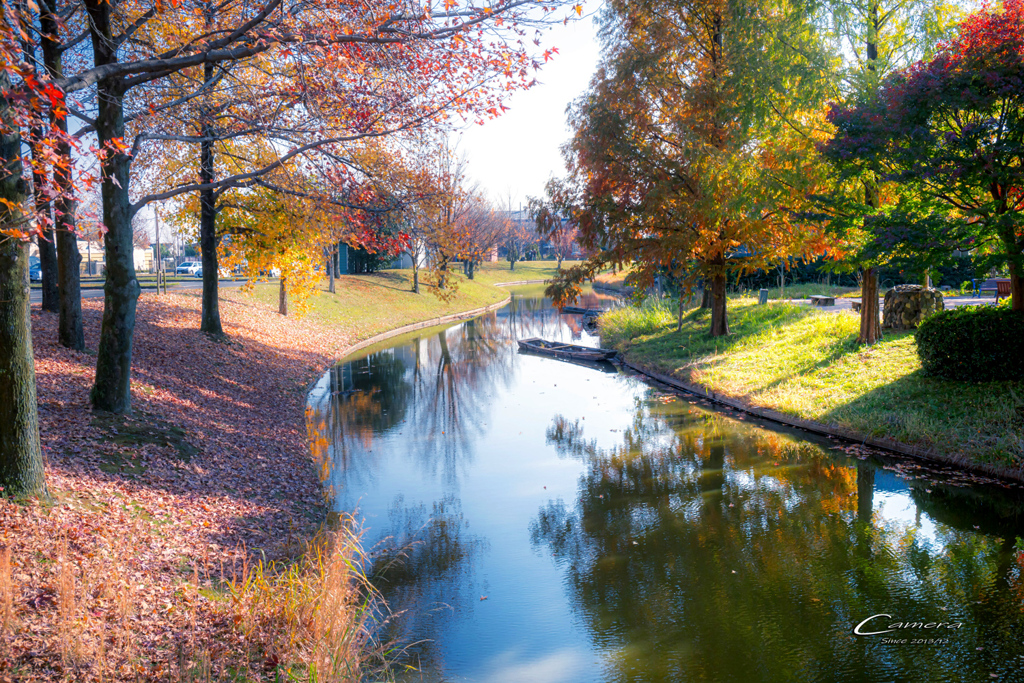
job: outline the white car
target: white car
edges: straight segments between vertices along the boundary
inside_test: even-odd
[[[200,271],[202,266],[200,262],[184,262],[179,264],[175,270],[175,275],[195,275],[197,271]]]

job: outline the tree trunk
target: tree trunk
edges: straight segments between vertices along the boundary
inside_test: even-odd
[[[98,348],[95,382],[91,394],[91,402],[95,409],[124,414],[131,413],[130,373],[137,300],[140,289],[134,270],[131,212],[128,192],[130,159],[126,151],[113,145],[111,141],[123,141],[125,130],[121,84],[117,78],[103,78],[97,84],[97,110],[96,129],[99,146],[107,152],[101,164],[103,217],[107,231],[104,236],[106,268],[104,311]],[[87,0],[86,4],[96,66],[117,63],[117,44],[112,38],[110,19],[113,5],[103,0]]]
[[[28,267],[28,242],[3,234],[0,238],[0,487],[6,497],[46,496],[43,462],[39,435],[36,390],[30,321]],[[0,140],[0,228],[24,228],[19,224],[24,218],[20,210],[26,199],[26,190],[20,153],[21,139],[7,98],[0,94],[0,130],[5,130]],[[12,85],[6,72],[0,71],[0,93],[7,93]]]
[[[726,287],[727,283],[725,273],[717,274],[712,277],[712,295],[711,308],[712,314],[710,334],[714,337],[730,335],[727,318],[727,296]]]
[[[329,293],[336,293],[334,259],[334,255],[328,251],[326,267],[329,277]]]
[[[700,308],[702,310],[710,309],[712,306],[712,293],[711,289],[708,285],[709,283],[705,280],[702,290],[702,294]]]
[[[467,261],[466,265],[467,275],[468,279],[474,280],[475,272],[475,262],[471,261]]]
[[[418,260],[414,255],[413,262],[413,285],[412,289],[413,293],[418,294],[420,293],[419,274]]]
[[[860,330],[858,338],[858,342],[862,344],[872,344],[881,339],[881,332],[879,310],[878,287],[877,274],[875,268],[870,268],[862,270],[862,277],[861,296],[862,300],[860,320]]]
[[[280,315],[287,316],[288,312],[287,302],[286,277],[282,276],[279,281],[279,306],[278,311]]]
[[[85,351],[80,282],[82,257],[78,249],[74,223],[75,201],[69,200],[65,202],[57,201],[55,209],[63,214],[63,218],[58,217],[56,235],[58,258],[58,285],[59,297],[58,342],[66,347],[80,351]]]
[[[685,306],[685,301],[688,297],[688,294],[685,290],[680,293],[678,304],[677,326],[676,331],[679,332],[682,328]]]
[[[1010,263],[1010,269],[1011,308],[1015,311],[1024,311],[1024,280],[1016,263]]]
[[[333,251],[332,264],[332,268],[333,276],[336,278],[340,277],[340,246],[336,246]]]
[[[52,228],[47,227],[37,238],[41,276],[41,308],[46,311],[57,313],[59,309],[58,274],[57,256]],[[37,216],[48,216],[50,212],[50,203],[44,192],[47,180],[46,173],[39,168],[45,161],[40,159],[41,151],[38,145],[32,145],[32,152],[37,161],[37,166],[32,172],[35,208]],[[42,135],[41,130],[36,133]]]
[[[212,187],[200,191],[200,246],[203,275],[202,308],[200,331],[216,336],[224,336],[219,310],[219,281],[216,228],[216,195]],[[214,132],[208,120],[208,115],[204,113],[204,120],[201,125],[203,138],[200,144],[200,170],[199,177],[201,185],[213,183],[215,174],[213,142],[211,138]],[[204,66],[204,82],[208,83],[213,80],[213,65],[207,62]]]
[[[80,272],[81,256],[78,250],[75,232],[75,217],[77,203],[72,195],[73,159],[70,146],[66,141],[58,140],[56,147],[58,162],[53,165],[53,180],[57,194],[53,207],[57,258],[58,316],[58,342],[67,347],[81,351],[85,349],[81,305]],[[42,0],[40,15],[41,41],[44,66],[52,78],[58,79],[63,77],[62,57],[55,0]],[[58,118],[51,107],[50,119],[53,125],[67,135],[68,129],[66,117]]]

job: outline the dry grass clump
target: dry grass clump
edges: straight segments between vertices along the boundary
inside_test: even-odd
[[[364,680],[368,672],[383,673],[386,668],[383,649],[374,642],[373,632],[382,603],[363,573],[364,558],[361,546],[361,534],[350,522],[313,542],[301,561],[290,565],[262,561],[253,566],[244,565],[239,578],[229,585],[235,621],[247,643],[264,654],[266,667],[292,680],[326,683],[354,682]]]
[[[7,547],[0,547],[0,643],[6,642],[7,636],[14,629],[14,589],[11,565],[11,549]],[[0,648],[0,655],[4,654]]]

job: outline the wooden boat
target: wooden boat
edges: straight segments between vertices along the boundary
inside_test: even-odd
[[[588,308],[577,306],[566,306],[562,308],[562,313],[573,314],[578,314],[595,317],[601,315],[603,309],[597,308]]]
[[[595,348],[549,341],[538,338],[528,338],[530,339],[519,340],[518,344],[521,350],[550,356],[563,359],[595,362],[598,361],[605,361],[615,356],[617,352],[609,349]]]

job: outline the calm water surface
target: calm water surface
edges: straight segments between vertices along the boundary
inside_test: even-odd
[[[1024,540],[1024,489],[937,471],[765,423],[669,393],[616,369],[585,367],[518,353],[515,340],[534,336],[597,345],[577,316],[562,316],[535,290],[517,290],[509,307],[469,322],[418,333],[363,352],[330,369],[310,396],[310,430],[339,511],[353,512],[365,522],[377,582],[394,613],[385,634],[407,644],[407,659],[420,670],[400,680],[546,683],[600,681],[1024,681]],[[872,615],[862,632],[887,631],[892,623],[959,624],[958,628],[909,628],[860,637],[853,628]]]

